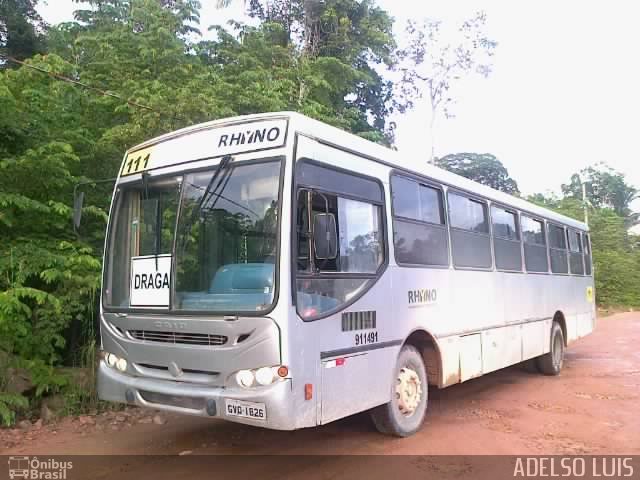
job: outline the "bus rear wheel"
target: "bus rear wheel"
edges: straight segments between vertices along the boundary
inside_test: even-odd
[[[551,329],[550,350],[548,353],[537,358],[537,366],[540,372],[546,375],[554,376],[559,374],[563,366],[565,345],[563,332],[559,323],[554,322]]]
[[[401,350],[395,367],[390,402],[375,408],[371,412],[374,425],[382,433],[402,437],[410,436],[420,429],[425,417],[428,400],[428,386],[426,370],[422,356],[418,349],[410,345],[405,345]]]

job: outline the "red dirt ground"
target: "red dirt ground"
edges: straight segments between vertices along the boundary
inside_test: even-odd
[[[518,454],[525,455],[640,454],[640,313],[622,313],[598,320],[595,333],[571,345],[567,352],[563,371],[559,377],[549,377],[525,372],[519,365],[443,390],[431,390],[429,410],[424,428],[411,438],[399,439],[378,435],[366,414],[357,415],[325,426],[292,432],[269,431],[221,421],[162,414],[165,424],[157,425],[151,419],[155,413],[133,409],[101,416],[69,419],[37,429],[0,431],[0,455],[34,455],[114,454],[135,455],[218,454],[359,455],[427,455]],[[103,465],[100,472],[117,474],[117,478],[173,478],[171,463],[139,457],[124,464]],[[338,457],[324,457],[323,472],[345,473],[344,463],[337,471],[331,463]],[[327,474],[317,478],[332,478],[339,475]],[[466,472],[456,470],[454,477]]]

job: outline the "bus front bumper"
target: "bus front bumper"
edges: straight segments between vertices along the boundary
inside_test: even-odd
[[[213,418],[219,418],[240,423],[278,430],[292,430],[296,428],[292,410],[289,406],[292,400],[291,379],[285,379],[270,386],[253,389],[227,388],[215,387],[140,377],[124,374],[106,365],[105,361],[100,361],[98,373],[98,395],[101,400],[135,405],[145,408],[149,408],[178,413]],[[266,420],[261,420],[228,414],[226,400],[260,403],[266,405]]]

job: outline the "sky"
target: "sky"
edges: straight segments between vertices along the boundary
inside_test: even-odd
[[[490,0],[378,0],[378,4],[395,17],[395,35],[402,41],[407,19],[430,18],[454,24],[482,9],[487,13],[487,30],[491,38],[498,42],[491,75],[487,78],[475,77],[466,79],[453,92],[457,102],[454,108],[455,119],[437,119],[435,133],[436,156],[459,152],[493,153],[501,160],[524,193],[559,192],[561,183],[568,183],[571,174],[601,161],[626,175],[628,182],[640,189],[640,152],[637,147],[640,106],[640,56],[637,52],[640,36],[637,21],[640,11],[640,2],[617,0],[606,1],[552,0],[520,1]],[[396,145],[401,153],[413,159],[427,159],[430,153],[428,139],[429,107],[422,102],[414,110],[393,119],[397,122]],[[225,23],[229,19],[243,20],[242,0],[226,10],[214,8],[215,0],[202,0],[201,29],[205,32],[208,25]],[[77,4],[70,0],[49,0],[38,8],[44,19],[52,24],[70,20]],[[640,211],[640,200],[633,206]]]

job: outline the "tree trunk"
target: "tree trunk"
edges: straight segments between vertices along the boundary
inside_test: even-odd
[[[303,4],[304,12],[304,37],[303,56],[310,57],[315,56],[318,39],[318,29],[316,23],[314,8],[314,4],[318,0],[304,0]]]

